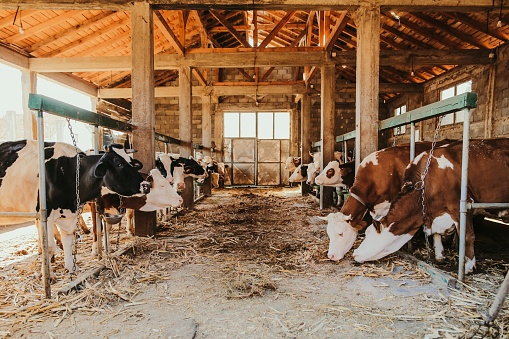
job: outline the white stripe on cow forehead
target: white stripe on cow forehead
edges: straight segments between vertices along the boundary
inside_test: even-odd
[[[120,148],[112,147],[109,149],[111,149],[124,159],[128,164],[131,164],[131,157],[127,154],[123,148]]]
[[[438,164],[438,168],[443,169],[449,168],[454,169],[454,165],[443,155],[439,158],[434,157],[436,160]]]

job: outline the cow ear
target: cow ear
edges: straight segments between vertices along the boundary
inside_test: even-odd
[[[105,145],[104,148],[104,152],[108,153],[110,150],[110,149],[109,145]]]
[[[225,164],[224,167],[226,169],[230,168],[231,167],[227,164]]]
[[[341,171],[343,175],[345,175],[351,172],[353,172],[352,168],[347,167],[345,168],[341,168]]]
[[[102,160],[100,160],[95,167],[94,172],[94,176],[97,178],[101,178],[105,176],[107,170],[106,165]]]
[[[132,159],[131,162],[132,166],[137,170],[141,170],[143,168],[143,164],[141,163],[142,162],[136,159]]]
[[[320,219],[326,221],[328,221],[328,216],[324,217],[320,216],[317,217]]]

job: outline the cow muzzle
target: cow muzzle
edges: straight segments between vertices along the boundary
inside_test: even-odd
[[[149,182],[145,181],[143,181],[140,185],[140,189],[141,193],[146,194],[148,194],[150,192],[151,184]]]

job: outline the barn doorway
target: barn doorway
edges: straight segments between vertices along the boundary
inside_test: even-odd
[[[224,112],[224,162],[230,164],[231,174],[229,184],[233,186],[279,186],[288,185],[288,173],[284,170],[284,162],[289,155],[290,137],[290,112]]]

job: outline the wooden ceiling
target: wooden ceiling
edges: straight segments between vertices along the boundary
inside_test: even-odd
[[[256,47],[260,48],[317,46],[333,51],[348,51],[356,49],[357,33],[353,12],[327,11],[323,12],[307,11],[246,11],[190,10],[154,10],[155,54],[190,53],[197,50],[225,48]],[[131,51],[131,33],[130,11],[75,10],[0,10],[0,44],[32,57],[41,58],[111,56],[128,56]],[[483,12],[381,12],[380,50],[441,50],[494,49],[509,40],[509,17],[500,9]],[[421,66],[396,65],[380,67],[380,82],[397,84],[406,83],[422,83],[451,69],[455,65]],[[72,75],[101,88],[115,88],[130,87],[130,71],[73,72]],[[175,70],[156,71],[155,86],[160,85],[178,77]],[[338,67],[337,76],[355,83],[355,67]],[[245,81],[256,81],[254,68],[238,69],[245,77]],[[293,80],[303,80],[304,66],[296,70]],[[265,81],[272,70],[258,75],[258,81]],[[318,69],[308,69],[307,77],[308,81],[313,74]],[[392,98],[397,93],[386,93],[383,98]],[[201,73],[196,71],[195,75],[200,79]]]

